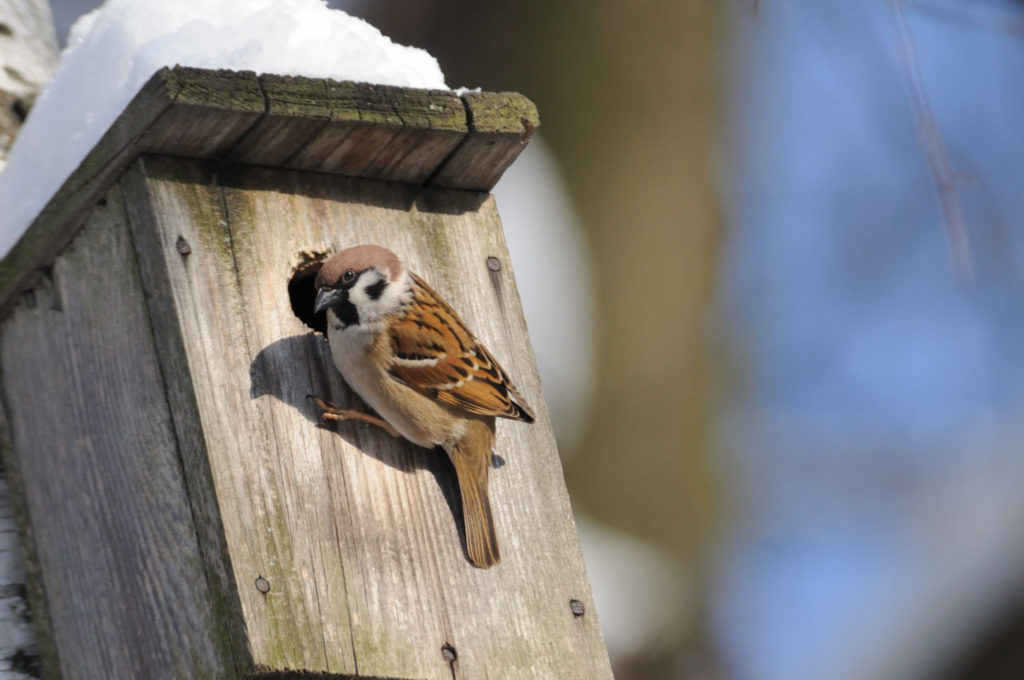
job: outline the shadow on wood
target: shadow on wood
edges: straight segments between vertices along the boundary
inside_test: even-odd
[[[333,371],[328,352],[323,350],[327,343],[323,337],[311,333],[280,339],[262,349],[250,366],[251,399],[270,396],[295,409],[313,425],[338,435],[352,447],[401,472],[424,470],[434,476],[445,498],[453,520],[458,525],[462,544],[465,549],[465,528],[462,522],[462,510],[454,468],[443,449],[425,449],[400,439],[396,439],[369,424],[356,422],[324,423],[319,418],[319,410],[313,405],[309,395],[299,399],[282,385],[279,376],[286,375],[297,365],[323,366],[325,371]],[[371,409],[346,386],[340,394],[330,394],[331,382],[324,378],[320,383],[322,390],[313,394],[340,406],[366,412]],[[296,361],[296,356],[304,356],[306,361]],[[369,446],[361,447],[360,442],[370,442]]]

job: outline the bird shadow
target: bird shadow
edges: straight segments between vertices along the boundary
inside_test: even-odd
[[[331,431],[356,449],[397,470],[408,473],[420,469],[428,471],[436,480],[454,520],[464,549],[466,542],[460,493],[453,464],[442,448],[426,449],[400,438],[395,438],[376,426],[356,421],[325,422],[320,419],[319,410],[310,397],[315,396],[343,408],[366,412],[373,412],[343,381],[333,366],[326,339],[319,333],[310,332],[275,341],[262,349],[250,364],[250,399],[270,396],[295,409],[314,427]]]

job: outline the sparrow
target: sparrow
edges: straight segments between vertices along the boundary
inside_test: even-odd
[[[497,416],[532,423],[536,417],[503,368],[467,328],[453,308],[420,277],[407,270],[395,253],[377,245],[359,245],[336,253],[323,264],[315,279],[315,313],[326,311],[327,336],[333,362],[343,379],[378,415],[343,409],[315,397],[323,420],[356,420],[369,423],[424,448],[442,447],[454,465],[461,496],[468,558],[476,567],[489,568],[501,560],[488,496],[488,479]]]

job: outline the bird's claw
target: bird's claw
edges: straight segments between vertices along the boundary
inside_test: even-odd
[[[383,429],[394,437],[401,437],[400,433],[384,420],[372,415],[349,409],[343,409],[332,403],[311,395],[307,395],[321,411],[319,418],[322,422],[352,420],[361,421]]]
[[[342,419],[340,418],[345,412],[345,410],[334,404],[313,395],[306,395],[306,398],[312,401],[316,407],[320,409],[320,420],[329,419],[326,417],[330,414],[338,417],[330,419]]]

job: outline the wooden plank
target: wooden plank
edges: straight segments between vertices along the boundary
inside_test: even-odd
[[[132,160],[144,152],[196,158],[229,158],[259,165],[277,165],[417,184],[431,180],[434,185],[488,191],[528,138],[524,127],[536,126],[536,111],[526,99],[511,95],[492,97],[470,93],[459,99],[454,93],[305,78],[291,78],[176,66],[156,72],[0,263],[0,315],[10,307],[15,294],[27,289],[77,232],[90,209]],[[476,130],[467,141],[466,105],[476,112]],[[502,114],[502,101],[512,108]]]
[[[466,134],[465,109],[452,92],[420,90],[351,82],[329,82],[326,87],[331,121],[286,163],[287,167],[422,184]]]
[[[448,157],[427,183],[433,185],[461,189],[489,191],[524,148],[540,123],[536,106],[527,98],[517,93],[466,92],[461,97],[467,109],[469,133],[454,152]]]
[[[259,80],[267,102],[267,113],[226,156],[231,160],[274,167],[316,170],[395,181],[423,183],[467,134],[466,110],[455,93],[350,82],[337,82],[303,77],[262,75]]]
[[[22,299],[3,324],[0,340],[2,396],[36,549],[54,639],[59,648],[62,678],[222,677],[234,664],[212,609],[171,421],[170,413],[123,206],[116,191],[108,199],[100,203],[74,242],[54,263],[51,274]]]
[[[301,149],[309,144],[331,120],[327,94],[327,82],[321,79],[304,78],[263,74],[258,79],[266,100],[266,113],[227,154],[227,158],[235,161],[273,166],[282,166]]]
[[[466,117],[464,105],[453,92],[422,90],[407,88],[389,88],[383,91],[387,103],[402,121],[402,128],[373,159],[360,175],[364,177],[419,184],[425,182],[466,135]]]
[[[164,375],[191,382],[188,387],[167,389],[173,411],[184,393],[193,390],[254,666],[268,678],[292,668],[336,677],[441,678],[611,678],[558,460],[494,203],[484,195],[306,173],[143,157],[134,171],[133,197],[146,192],[149,210],[132,216],[134,233],[150,230],[157,235],[162,262],[143,262],[143,268],[166,272],[171,304],[157,306],[178,319],[187,367],[165,366]],[[326,253],[363,241],[390,246],[449,299],[505,365],[539,415],[535,425],[499,421],[497,451],[504,463],[492,472],[491,491],[504,560],[492,570],[477,570],[466,561],[459,536],[454,475],[446,458],[357,423],[322,429],[305,395],[319,394],[341,404],[358,404],[331,365],[326,343],[293,314],[287,285],[292,271],[315,252]],[[577,617],[569,607],[572,599],[582,602],[586,614]],[[266,579],[267,593],[251,587],[257,575]],[[187,257],[178,253],[179,238],[189,245]],[[487,267],[487,258],[497,258],[498,272]]]
[[[182,334],[187,324],[177,317],[178,309],[171,287],[160,235],[151,229],[137,228],[141,224],[152,224],[152,206],[145,194],[144,180],[136,162],[126,171],[120,184],[124,197],[143,286],[147,300],[150,321],[163,375],[167,376],[164,386],[171,409],[174,431],[180,454],[200,552],[206,576],[212,608],[221,626],[221,634],[229,647],[239,673],[252,666],[238,594],[238,587],[255,587],[255,576],[240,585],[235,582],[211,470],[206,437],[200,416]],[[209,194],[193,186],[192,201],[193,216],[216,230],[224,215],[219,196],[210,201]],[[183,264],[191,257],[191,246],[183,239],[169,245]]]
[[[328,98],[332,122],[324,130],[322,136],[312,141],[293,158],[290,167],[297,169],[310,169],[353,176],[361,176],[364,170],[388,143],[397,136],[404,123],[382,94],[384,87],[367,83],[343,82],[328,84]]]
[[[151,152],[198,158],[218,158],[228,153],[254,124],[263,117],[266,105],[260,82],[253,71],[212,70],[177,66],[172,69],[163,69],[153,77],[165,81],[171,104],[142,134],[135,153]]]

